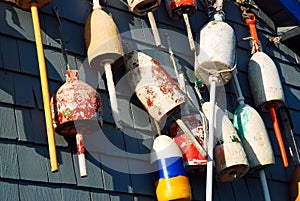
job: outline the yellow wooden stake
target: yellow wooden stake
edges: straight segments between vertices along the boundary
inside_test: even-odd
[[[45,59],[43,45],[42,41],[40,25],[39,20],[37,4],[36,2],[32,2],[31,6],[31,10],[33,23],[34,32],[36,44],[38,60],[39,65],[40,77],[41,84],[44,109],[45,120],[48,140],[48,146],[49,150],[50,160],[51,171],[53,172],[58,171],[58,166],[56,152],[54,133],[54,130],[52,124],[52,120],[50,106],[50,98],[48,84],[47,76]]]

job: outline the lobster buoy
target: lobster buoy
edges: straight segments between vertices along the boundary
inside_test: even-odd
[[[250,59],[248,67],[248,75],[251,93],[253,94],[255,106],[263,112],[268,112],[270,105],[275,106],[276,109],[282,107],[284,104],[284,96],[283,89],[281,84],[280,79],[276,66],[270,57],[266,54],[262,52],[255,52]]]
[[[118,29],[111,16],[110,16],[104,11],[102,9],[97,0],[94,0],[94,5],[92,13],[88,17],[85,27],[85,41],[87,49],[87,53],[88,59],[90,66],[98,70],[103,70],[104,69],[106,77],[108,89],[112,111],[112,115],[114,119],[117,129],[122,129],[122,122],[120,116],[120,111],[117,100],[115,87],[113,77],[111,66],[113,63],[116,66],[120,65],[122,61],[122,57],[123,53],[122,44]]]
[[[299,201],[300,199],[300,168],[298,165],[293,171],[291,178],[290,185],[290,195],[291,201]]]
[[[102,125],[102,104],[100,96],[98,92],[93,88],[89,85],[82,81],[78,79],[78,70],[68,70],[67,73],[67,78],[66,83],[62,85],[52,97],[50,103],[51,112],[52,114],[53,126],[58,134],[66,136],[71,135],[76,135],[76,141],[80,172],[81,177],[87,176],[85,161],[83,138],[81,135],[92,134],[98,131]]]
[[[141,52],[135,52],[135,50],[132,54],[128,54],[126,65],[129,71],[128,73],[128,77],[130,85],[145,108],[154,119],[159,122],[165,117],[166,118],[170,115],[180,109],[180,105],[184,104],[184,96],[180,89],[175,82],[159,63],[154,59],[147,55]]]
[[[86,134],[93,134],[99,130],[99,125],[102,126],[102,105],[101,98],[98,92],[92,87],[86,83],[78,79],[78,70],[70,70],[67,74],[67,78],[66,83],[63,84],[51,98],[51,108],[53,123],[55,130],[58,134],[65,135],[74,135],[78,133],[78,132]],[[98,124],[93,124],[96,122]]]
[[[233,121],[234,125],[238,132],[244,147],[248,160],[251,171],[258,170],[274,165],[275,161],[274,156],[268,134],[265,126],[261,117],[256,110],[247,104],[243,104],[238,106],[235,111]]]
[[[183,18],[185,22],[187,30],[189,42],[190,44],[190,49],[193,51],[195,51],[195,46],[191,29],[188,17],[192,15],[196,12],[197,8],[197,1],[195,0],[165,0],[166,7],[169,14],[172,18],[177,19],[181,19]]]
[[[171,125],[170,130],[170,134],[175,143],[176,143],[181,150],[182,151],[183,159],[186,169],[186,171],[192,171],[196,169],[203,169],[204,165],[205,167],[207,163],[207,156],[203,156],[196,148],[191,141],[177,124],[175,122]],[[194,135],[200,144],[200,145],[206,149],[207,145],[207,121],[205,117],[204,118],[199,114],[190,114],[181,117],[182,120]]]
[[[169,137],[165,135],[159,135],[154,141],[153,146],[153,150],[151,154],[151,162],[153,169],[155,173],[155,183],[157,199],[159,201],[175,200],[179,200],[188,201],[192,199],[191,189],[189,181],[184,169],[182,157],[180,150],[174,141]]]
[[[218,74],[219,71],[227,71],[234,67],[235,59],[235,45],[236,41],[234,31],[231,26],[221,20],[212,20],[202,28],[200,32],[200,36],[199,53],[197,57],[197,64],[195,67],[195,75],[198,79],[202,79],[207,84],[209,84],[209,76],[211,75]],[[223,72],[220,73],[222,80],[221,84],[225,84],[231,79],[232,73],[230,72]]]
[[[214,129],[215,135],[214,150],[214,154],[216,173],[216,177],[218,181],[225,182],[232,181],[239,178],[243,176],[248,172],[249,168],[249,164],[239,136],[238,136],[237,132],[229,119],[223,111],[215,104],[215,120]],[[205,102],[202,106],[203,111],[205,115],[209,118],[210,116],[209,112],[210,108],[210,102]]]
[[[161,0],[127,0],[128,5],[131,11],[137,15],[142,16],[148,15],[148,20],[149,18],[150,23],[153,33],[155,42],[157,47],[161,46],[161,42],[158,31],[156,23],[154,18],[153,13],[159,6],[161,2]]]

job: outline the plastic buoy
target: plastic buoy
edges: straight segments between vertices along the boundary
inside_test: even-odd
[[[166,7],[169,14],[172,18],[177,19],[183,19],[186,25],[187,33],[191,51],[195,52],[195,46],[191,29],[188,17],[192,15],[196,12],[197,8],[197,1],[195,0],[165,0]]]
[[[154,18],[153,13],[159,6],[161,2],[161,0],[127,0],[130,10],[137,15],[142,16],[143,16],[147,15],[152,29],[156,46],[160,47],[161,45],[161,41],[159,35],[159,34],[156,23]]]
[[[104,69],[106,77],[109,95],[112,111],[112,113],[117,129],[122,129],[122,122],[120,116],[120,110],[118,106],[115,87],[112,72],[111,65],[119,63],[122,59],[123,52],[121,39],[117,27],[114,22],[111,16],[110,16],[103,10],[99,4],[98,0],[94,0],[94,5],[92,13],[88,17],[85,27],[85,41],[87,49],[87,53],[89,64],[94,68],[100,70]]]
[[[155,183],[157,199],[158,201],[177,200],[188,201],[192,199],[191,189],[189,181],[184,169],[182,157],[180,150],[173,140],[169,137],[164,135],[159,135],[154,141],[153,146],[153,150],[151,154],[151,161],[153,169],[155,172]]]

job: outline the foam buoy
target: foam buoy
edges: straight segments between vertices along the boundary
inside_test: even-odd
[[[103,10],[99,4],[98,0],[93,0],[94,5],[92,13],[89,16],[86,22],[85,27],[85,41],[87,49],[87,53],[89,64],[94,68],[98,70],[104,70],[105,72],[110,101],[112,110],[112,115],[114,119],[117,129],[122,129],[122,122],[120,116],[120,111],[117,100],[116,93],[111,66],[113,64],[119,64],[122,59],[123,51],[122,46],[122,42],[119,33],[118,29],[111,16],[110,16]]]
[[[243,148],[240,137],[238,136],[237,132],[229,119],[223,111],[215,104],[216,111],[215,109],[215,118],[216,116],[214,127],[215,136],[214,143],[214,154],[216,173],[216,177],[218,181],[225,182],[232,181],[239,178],[243,176],[247,173],[249,169],[249,165],[246,154]],[[202,106],[204,114],[209,118],[210,116],[210,102],[205,102]]]
[[[164,135],[159,135],[154,141],[153,146],[153,150],[151,154],[151,161],[153,169],[155,173],[155,183],[157,199],[158,201],[177,200],[188,201],[192,199],[191,189],[189,181],[184,169],[182,157],[180,150],[173,140],[169,137]]]
[[[182,151],[183,159],[186,169],[186,171],[192,171],[195,169],[202,169],[207,163],[207,156],[203,156],[197,149],[186,135],[178,125],[175,122],[171,125],[170,130],[170,134],[172,138],[181,150]],[[199,142],[201,146],[206,148],[207,146],[207,134],[206,130],[207,126],[207,122],[205,118],[204,120],[200,114],[188,114],[190,115],[185,115],[181,118],[182,120],[194,135],[195,137]]]

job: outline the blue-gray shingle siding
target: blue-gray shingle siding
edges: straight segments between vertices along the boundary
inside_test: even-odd
[[[72,68],[80,69],[80,78],[99,90],[103,104],[104,122],[101,136],[85,136],[88,177],[80,178],[74,138],[68,139],[55,134],[59,171],[53,174],[50,169],[47,143],[35,43],[33,34],[31,14],[9,3],[0,2],[0,201],[52,201],[56,200],[67,201],[81,200],[88,201],[145,201],[156,200],[153,177],[151,173],[134,174],[143,170],[149,170],[150,166],[149,159],[143,155],[149,153],[156,133],[152,119],[137,101],[132,99],[132,91],[123,76],[125,70],[121,68],[113,69],[117,87],[118,101],[120,108],[125,109],[121,116],[124,121],[124,132],[116,130],[111,111],[105,76],[99,76],[97,71],[87,66],[84,39],[84,24],[92,9],[88,0],[77,0],[71,1],[52,0],[48,6],[40,9],[40,18],[51,96],[64,82],[65,63],[61,54],[57,24],[51,8],[57,5],[62,23],[62,29],[69,61]],[[167,16],[164,1],[154,14],[159,28],[163,46],[160,50],[154,49],[153,42],[149,28],[149,20],[145,17],[139,17],[130,13],[125,0],[109,0],[103,9],[113,16],[126,44],[143,51],[157,59],[175,79],[173,68],[169,58],[164,29],[185,35],[185,27],[182,21],[176,21]],[[293,130],[298,145],[300,142],[300,106],[299,57],[282,44],[276,45],[268,43],[268,36],[273,35],[274,31],[266,26],[262,20],[258,19],[259,37],[263,45],[263,49],[276,63],[283,85],[287,106],[290,112],[294,126]],[[239,7],[231,1],[225,1],[224,9],[226,14],[226,21],[234,28],[237,39],[237,61],[238,75],[246,102],[253,106],[253,101],[247,76],[247,67],[250,56],[250,42],[241,40],[249,35],[248,29],[242,19]],[[239,180],[228,183],[221,183],[214,180],[213,193],[213,201],[253,201],[264,200],[258,173],[250,173]],[[290,168],[284,169],[269,114],[261,114],[267,127],[275,156],[276,164],[266,171],[272,201],[289,201],[289,181],[294,166],[289,155]],[[184,45],[170,38],[176,57],[177,65],[183,68],[188,83],[192,84],[195,80],[193,72],[193,54],[189,51],[188,40]],[[194,200],[201,201],[205,200],[206,172],[196,172],[189,175]],[[198,0],[198,11],[190,19],[192,30],[197,40],[197,34],[208,20],[204,10]],[[232,83],[225,85],[228,112],[233,113],[237,104]],[[195,107],[199,109],[199,103],[196,98],[192,85],[187,87]],[[124,173],[114,169],[121,166]]]

